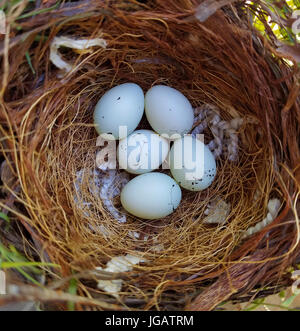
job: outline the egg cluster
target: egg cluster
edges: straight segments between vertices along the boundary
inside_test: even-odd
[[[121,193],[121,204],[131,214],[144,219],[155,219],[164,217],[170,214],[179,206],[182,196],[181,187],[191,191],[198,191],[203,190],[210,186],[216,175],[216,164],[215,159],[209,148],[199,139],[189,134],[193,126],[194,120],[194,111],[189,101],[182,93],[175,89],[164,85],[156,85],[149,89],[145,96],[141,87],[133,83],[125,83],[112,88],[103,95],[96,106],[94,114],[94,122],[96,130],[106,140],[119,140],[117,155],[119,168],[137,176],[127,183]],[[144,110],[147,119],[153,130],[136,130],[144,114]],[[167,165],[173,177],[157,172],[150,172],[163,166]]]

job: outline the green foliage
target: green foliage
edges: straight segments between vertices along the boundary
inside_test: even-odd
[[[10,219],[5,213],[1,212],[0,213],[0,219],[3,219],[6,223],[6,228],[4,229],[8,230],[10,225]]]
[[[26,258],[20,253],[19,253],[15,247],[11,245],[7,248],[0,241],[0,270],[14,269],[24,276],[27,280],[36,285],[40,286],[39,282],[31,275],[41,275],[43,272],[42,267],[59,267],[58,265],[47,263],[38,262],[34,262],[30,261]]]
[[[255,300],[254,300],[250,306],[244,309],[244,311],[251,311],[255,310],[259,307],[264,304],[265,300],[265,298],[260,298]]]
[[[73,278],[72,278],[69,283],[68,293],[74,295],[78,294],[77,293],[78,282],[77,279]],[[75,309],[75,303],[73,302],[68,302],[68,310],[70,311],[74,311]]]
[[[288,308],[292,304],[294,300],[297,296],[297,294],[294,294],[284,300],[281,305],[282,305],[283,308]]]
[[[58,2],[54,5],[52,7],[39,9],[28,12],[26,12],[18,17],[18,20],[23,19],[34,16],[40,14],[46,13],[58,8],[61,2],[62,1],[56,1]]]
[[[46,13],[58,8],[62,1],[61,0],[57,0],[56,4],[48,8],[34,9],[34,5],[36,1],[37,0],[27,0],[28,4],[24,11],[17,19],[18,20],[24,19],[30,17],[40,14]],[[6,14],[11,9],[19,4],[20,4],[24,1],[22,0],[12,0],[2,1],[0,0],[0,10],[3,10]]]
[[[293,33],[292,29],[287,22],[291,18],[294,11],[300,9],[300,0],[290,0],[282,1],[267,0],[265,3],[269,11],[269,12],[264,8],[263,8],[258,5],[254,6],[256,9],[255,13],[253,13],[253,23],[254,27],[258,30],[268,38],[270,38],[266,32],[266,24],[270,27],[277,39],[293,45],[297,43],[297,36]],[[278,17],[278,19],[274,18]]]
[[[26,59],[33,74],[35,75],[35,71],[33,67],[30,55],[28,51],[25,53]]]
[[[3,0],[5,1],[0,1],[0,9],[4,11],[5,12],[7,12],[12,8],[23,2],[23,0],[5,0],[7,1]],[[33,3],[37,0],[28,0],[29,3]]]
[[[9,218],[5,213],[1,212],[0,213],[0,218],[4,220],[8,223],[10,223],[10,219]]]

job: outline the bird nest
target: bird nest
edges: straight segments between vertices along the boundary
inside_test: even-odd
[[[3,191],[1,205],[12,220],[12,230],[18,232],[23,250],[29,259],[55,263],[55,267],[44,266],[46,290],[31,288],[31,297],[41,301],[75,300],[78,308],[95,306],[102,309],[212,309],[227,299],[243,300],[249,296],[261,295],[291,284],[288,268],[299,260],[299,224],[297,215],[300,174],[298,72],[293,59],[277,52],[274,36],[267,39],[254,29],[249,20],[253,8],[243,2],[223,7],[205,2],[195,11],[200,2],[182,0],[143,2],[133,1],[96,1],[65,3],[49,12],[25,18],[19,22],[24,30],[23,34],[12,31],[4,37],[1,53],[3,57],[1,121],[1,148],[5,161],[2,167]],[[96,156],[100,149],[93,123],[93,111],[98,100],[109,88],[125,82],[140,84],[145,93],[154,84],[164,84],[178,89],[190,100],[198,117],[194,127],[205,135],[205,140],[216,154],[218,171],[216,178],[209,188],[200,192],[183,191],[182,203],[170,216],[157,220],[142,220],[127,214],[121,207],[119,193],[129,175],[120,170],[110,171],[96,164]],[[67,292],[71,277],[77,280],[76,296],[64,297],[61,291]],[[14,299],[24,299],[28,294],[24,288]],[[2,230],[2,242],[10,243],[7,231]],[[139,128],[148,128],[146,121],[142,119]]]

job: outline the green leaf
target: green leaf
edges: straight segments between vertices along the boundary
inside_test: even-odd
[[[282,306],[287,308],[292,304],[294,300],[297,296],[295,293],[294,295],[293,295],[285,300],[282,304]]]
[[[69,283],[69,287],[68,290],[69,294],[76,295],[77,293],[77,286],[78,284],[77,279],[73,278],[72,278]],[[68,302],[68,310],[70,311],[74,311],[75,309],[75,303],[73,302]]]
[[[46,13],[56,9],[59,7],[61,1],[57,1],[57,3],[51,7],[47,8],[38,9],[31,12],[21,15],[16,19],[18,20],[34,16],[40,14]]]
[[[28,51],[25,53],[25,54],[27,61],[31,70],[34,75],[35,75],[36,72],[35,71],[33,67],[30,55]]]
[[[7,2],[6,0],[2,6],[0,6],[1,11],[2,10],[8,10],[6,9],[11,8],[16,5],[22,2],[24,0],[7,0]],[[28,2],[34,2],[37,0],[28,0]]]
[[[35,41],[39,42],[40,41],[44,42],[48,40],[50,38],[47,36],[36,35],[34,39]]]
[[[7,248],[0,243],[0,269],[15,269],[21,274],[29,281],[34,284],[38,286],[43,286],[26,271],[28,270],[34,274],[39,275],[43,272],[40,268],[45,266],[52,267],[59,267],[58,265],[49,263],[37,262],[33,262],[29,261],[21,254],[17,251],[15,247],[11,245]]]
[[[44,266],[53,267],[58,267],[60,266],[56,264],[37,262],[29,262],[23,261],[25,262],[2,262],[2,263],[1,267],[4,269],[8,269],[24,267],[40,267]],[[39,271],[39,275],[41,273],[40,269]]]
[[[10,223],[10,219],[5,213],[1,212],[0,213],[0,218],[4,220],[8,223]]]
[[[265,298],[259,298],[261,299],[257,299],[253,301],[252,305],[247,308],[243,309],[246,311],[252,311],[259,307],[260,306],[264,304]]]

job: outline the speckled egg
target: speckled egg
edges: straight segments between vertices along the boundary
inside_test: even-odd
[[[175,141],[170,151],[169,158],[170,168],[172,175],[179,185],[184,188],[191,191],[200,191],[209,187],[212,183],[216,175],[216,162],[214,156],[206,145],[198,139],[189,135],[187,135]]]

